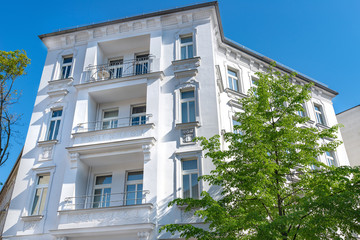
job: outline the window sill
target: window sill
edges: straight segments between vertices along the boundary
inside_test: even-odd
[[[320,123],[316,123],[315,126],[319,128],[325,129],[329,129],[330,127]]]
[[[47,82],[50,84],[64,83],[68,83],[73,82],[74,78],[73,80],[73,77],[68,77],[70,78],[59,79],[55,79]]]
[[[175,129],[181,129],[193,127],[200,127],[200,123],[197,121],[193,122],[185,123],[177,123],[175,127],[177,128]]]
[[[227,93],[228,97],[238,99],[242,98],[246,98],[249,96],[245,94],[231,89],[230,88],[226,88],[224,91]]]
[[[186,64],[195,63],[196,66],[199,66],[200,64],[200,62],[201,58],[199,57],[192,57],[194,58],[190,58],[177,60],[172,61],[172,65],[176,66],[179,65]]]
[[[33,215],[29,216],[22,216],[21,218],[24,222],[35,221],[40,221],[43,217],[43,215]]]
[[[49,146],[51,146],[56,144],[60,141],[56,140],[46,140],[44,141],[38,141],[37,145],[40,147]]]

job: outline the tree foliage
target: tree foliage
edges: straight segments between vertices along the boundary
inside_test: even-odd
[[[8,52],[4,51],[0,51],[0,119],[0,166],[5,163],[8,158],[9,154],[9,147],[10,141],[13,131],[13,126],[19,119],[20,115],[12,112],[11,109],[12,105],[16,103],[18,99],[19,95],[19,91],[14,88],[14,83],[16,79],[20,76],[25,74],[25,70],[26,66],[30,63],[30,59],[26,55],[25,51],[16,50]]]
[[[295,84],[290,80],[296,75],[285,75],[270,67],[266,73],[256,73],[259,79],[256,88],[250,89],[248,98],[240,99],[243,111],[236,114],[237,121],[241,124],[233,127],[239,133],[226,133],[224,137],[227,147],[222,151],[219,136],[215,136],[209,139],[201,138],[199,140],[208,157],[212,159],[215,168],[210,174],[199,178],[221,188],[222,193],[219,201],[203,191],[201,199],[176,199],[168,205],[186,205],[185,211],[196,210],[194,214],[203,219],[205,228],[199,228],[189,224],[182,225],[172,224],[163,226],[159,231],[179,232],[183,238],[212,239],[312,239],[355,239],[354,234],[360,234],[360,183],[359,168],[327,166],[316,159],[328,151],[334,151],[341,142],[337,140],[338,126],[327,127],[317,127],[309,123],[309,118],[298,116],[297,111],[303,111],[303,103],[311,100],[310,84],[303,85]]]

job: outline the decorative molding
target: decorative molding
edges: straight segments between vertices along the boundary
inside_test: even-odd
[[[227,93],[228,97],[234,99],[239,99],[246,98],[249,96],[243,93],[239,92],[238,92],[228,88],[227,87],[224,91]]]
[[[196,136],[195,127],[191,127],[193,128],[188,128],[180,129],[180,141],[182,145],[189,144],[195,144],[195,142],[193,141]]]
[[[37,145],[39,146],[37,147],[52,146],[58,143],[58,140],[46,140],[44,141],[38,141]]]
[[[60,90],[48,91],[47,93],[50,97],[54,97],[63,96],[67,95],[69,91],[66,89],[58,89]]]
[[[172,61],[173,68],[174,70],[174,74],[176,78],[180,78],[191,77],[196,76],[198,72],[197,68],[200,66],[201,58],[199,57],[195,57],[190,59],[178,60]]]
[[[40,221],[43,217],[43,215],[31,215],[29,216],[22,216],[21,219],[22,220],[25,222],[36,221]]]
[[[142,149],[144,156],[144,161],[145,163],[151,160],[151,154],[150,150],[151,146],[150,144],[144,144],[143,146],[142,144]]]
[[[150,235],[150,233],[148,232],[139,232],[137,233],[138,239],[139,240],[148,240]]]
[[[194,127],[200,127],[200,124],[197,120],[196,122],[182,123],[177,123],[176,125],[176,129],[184,129]]]

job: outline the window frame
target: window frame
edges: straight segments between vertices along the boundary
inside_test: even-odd
[[[324,109],[322,105],[317,103],[313,103],[315,117],[315,121],[318,125],[319,124],[326,126],[327,124],[325,117],[325,114]],[[319,123],[318,118],[318,113],[320,113],[320,117],[321,121]],[[319,109],[319,111],[317,110],[316,109],[317,106]]]
[[[124,61],[123,57],[118,57],[114,58],[108,59],[108,68],[110,75],[110,79],[114,79],[121,78],[123,76],[124,66]],[[112,64],[110,63],[115,61],[119,61],[120,63],[121,64],[117,64],[111,65]],[[119,74],[119,70],[120,68],[120,72]]]
[[[240,82],[240,72],[237,70],[233,68],[227,67],[226,72],[227,80],[227,84],[228,88],[234,91],[238,92],[242,92],[242,86]],[[237,84],[237,90],[235,90],[233,86],[234,84],[235,81]],[[233,75],[229,74],[229,71],[234,72],[236,76],[234,77]],[[232,81],[232,87],[230,87],[230,77]]]
[[[31,204],[29,210],[29,216],[42,216],[47,207],[47,204],[49,196],[51,180],[51,175],[53,175],[49,172],[44,172],[40,173],[37,173],[35,177],[34,187],[32,197]],[[35,208],[34,208],[36,193],[38,189],[42,189],[41,190],[39,201],[39,205]],[[49,176],[49,180],[48,180],[47,184],[40,184],[38,183],[40,178],[40,176]],[[40,211],[42,199],[45,197],[45,199],[43,203],[43,209]],[[46,193],[44,197],[44,190],[46,187]],[[36,214],[34,214],[34,210],[37,208]]]
[[[45,141],[49,141],[58,140],[59,133],[61,132],[61,127],[63,114],[64,112],[64,108],[52,108],[50,112],[50,119],[47,126],[46,136],[45,137]],[[62,111],[61,114],[61,116],[53,117],[52,116],[55,111]],[[51,125],[52,121],[55,121],[54,126],[54,130],[52,134],[53,136],[50,137],[51,131]],[[54,136],[55,134],[56,132],[56,136]],[[58,122],[59,120],[59,124]],[[56,130],[57,128],[57,132]]]
[[[138,104],[130,105],[130,126],[136,126],[140,125],[147,124],[147,112],[146,103],[141,103],[143,104]],[[137,107],[145,107],[145,112],[141,113],[137,113],[133,114],[133,109]],[[133,124],[133,118],[136,118],[134,117],[139,117],[139,119],[138,124]],[[146,122],[143,122],[144,121]]]
[[[186,89],[181,89],[180,92],[180,102],[179,100],[180,106],[180,119],[179,119],[181,123],[190,123],[196,122],[197,117],[196,112],[197,112],[196,101],[196,95],[195,88],[188,88]],[[190,102],[193,102],[194,104],[194,121],[190,121],[191,119],[190,114]],[[185,122],[183,120],[183,106],[182,108],[183,103],[186,103],[187,109],[187,121]],[[182,98],[182,93],[184,92],[193,92],[194,96],[190,98]]]
[[[182,60],[191,59],[195,57],[195,48],[194,39],[194,35],[193,33],[189,33],[189,34],[180,35],[179,38],[179,60]],[[191,37],[191,42],[183,43],[182,44],[182,39],[188,38]],[[190,58],[189,55],[189,46],[192,46],[192,55]],[[185,47],[185,58],[182,57],[182,48]]]
[[[142,184],[142,188],[141,199],[140,204],[143,204],[144,194],[144,171],[143,169],[140,169],[136,170],[130,170],[126,171],[125,178],[124,196],[123,205],[125,206],[140,205],[136,202],[139,200],[137,193],[139,192],[138,187],[139,184]],[[127,192],[128,194],[127,187],[129,185],[135,185],[135,195],[134,204],[127,204],[128,199],[127,198]],[[131,179],[130,184],[128,180],[129,173],[135,173],[138,172],[142,172],[142,180],[132,180]]]
[[[303,111],[297,111],[296,114],[301,117],[308,117],[307,110],[306,111],[306,106],[305,101],[303,104],[302,102]],[[303,115],[298,114],[301,112],[303,112]]]
[[[135,53],[134,58],[135,56],[135,62],[133,66],[133,74],[136,75],[141,75],[150,73],[150,54],[147,52],[143,52],[139,53]],[[148,58],[145,61],[144,59]],[[142,69],[139,71],[137,70]],[[141,66],[141,68],[138,67]],[[143,60],[141,60],[142,58]]]
[[[195,174],[197,175],[197,180],[200,175],[199,172],[199,163],[198,158],[194,157],[192,158],[182,158],[181,161],[181,194],[182,198],[185,198],[184,189],[184,185],[183,176],[185,175],[189,175],[189,198],[195,199],[200,199],[200,181],[197,181],[198,196],[195,197],[197,198],[194,198],[192,191],[192,175]],[[183,170],[183,163],[187,161],[193,161],[195,160],[196,162],[196,169],[187,170]]]
[[[94,176],[91,194],[91,201],[89,205],[90,208],[97,208],[110,207],[111,205],[112,184],[113,180],[113,174],[111,173],[106,173],[102,174],[95,174]],[[101,184],[98,188],[96,182],[97,178],[97,177],[101,177],[103,176],[111,176],[111,183],[109,184]],[[98,189],[102,189],[101,198],[100,202],[98,203],[101,204],[97,207],[94,207],[95,200],[94,202],[95,195],[95,191]],[[102,199],[104,195],[107,196],[104,193],[104,189],[110,189],[110,195],[108,199],[105,199],[105,204],[107,205],[108,203],[108,206],[103,206],[103,201]]]
[[[330,167],[333,166],[337,167],[338,166],[337,163],[335,153],[334,151],[326,151],[325,154],[326,165]],[[334,163],[330,165],[330,162]],[[328,152],[330,155],[330,156],[327,154]]]
[[[113,129],[119,127],[119,108],[109,108],[107,109],[102,109],[101,122],[100,130]],[[105,120],[110,122],[110,127],[108,128],[104,128],[105,116],[105,112],[110,112],[113,111],[117,111],[118,113],[117,117],[110,117]],[[114,128],[113,125],[116,125]]]
[[[74,57],[71,53],[71,55],[64,55],[62,56],[62,60],[60,68],[60,78],[58,79],[67,79],[72,77],[73,66],[72,68],[72,66],[74,61]],[[70,58],[70,57],[72,58],[70,63],[64,63],[64,61],[66,58]],[[65,75],[63,75],[63,70],[64,66],[66,68],[65,73]],[[70,68],[69,69],[69,70],[66,69]]]

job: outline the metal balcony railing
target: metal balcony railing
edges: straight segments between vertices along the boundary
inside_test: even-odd
[[[131,76],[146,74],[151,72],[151,69],[153,57],[151,56],[147,56],[125,61],[121,60],[108,64],[96,65],[89,65],[84,72],[82,78],[81,83],[93,82],[114,79]]]
[[[121,118],[105,118],[99,121],[83,123],[78,124],[75,130],[76,133],[83,132],[88,132],[93,131],[110,129],[114,129],[122,127],[135,126],[146,124],[150,122],[150,118],[152,117],[152,114],[137,114],[137,115],[129,117]]]
[[[65,200],[64,210],[77,210],[84,209],[101,208],[121,206],[141,205],[146,203],[146,195],[150,193],[147,189],[142,191],[130,191],[122,193],[108,193],[92,195],[87,195],[76,197],[67,197]]]

